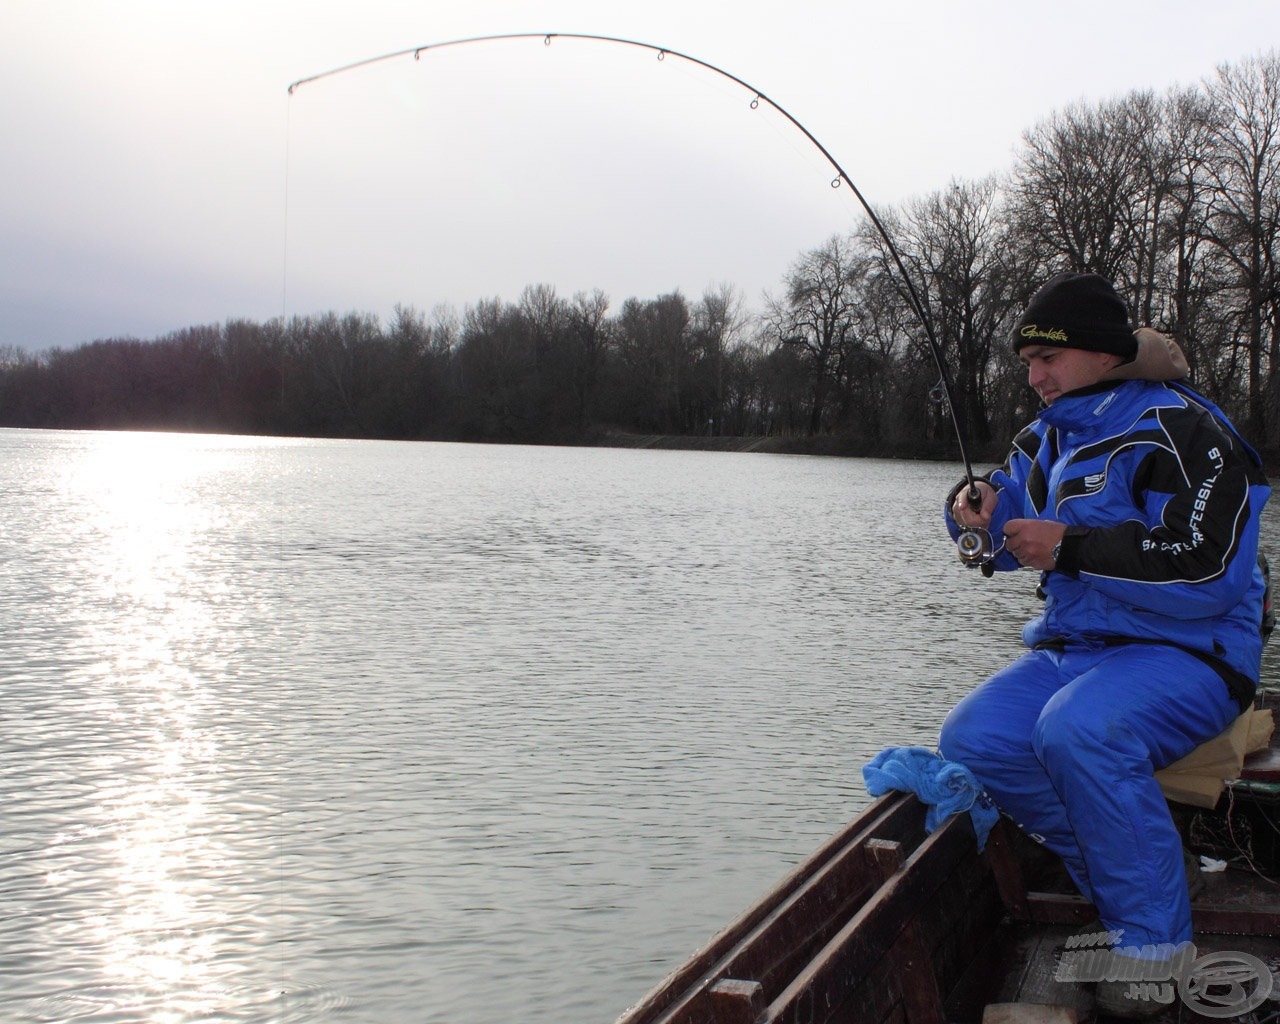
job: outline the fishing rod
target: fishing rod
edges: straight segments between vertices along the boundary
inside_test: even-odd
[[[364,59],[295,81],[288,86],[289,97],[303,85],[353,70],[411,55],[416,62],[428,51],[487,42],[541,38],[547,48],[558,38],[626,45],[655,53],[659,61],[672,56],[725,78],[753,95],[750,106],[753,110],[765,103],[789,122],[819,151],[838,175],[830,184],[835,189],[843,182],[853,194],[877,231],[899,272],[913,310],[923,327],[928,345],[940,375],[939,385],[951,417],[967,484],[966,500],[972,509],[981,509],[981,493],[978,489],[948,378],[941,348],[924,305],[901,255],[884,225],[866,198],[832,154],[798,119],[763,92],[741,78],[709,62],[679,51],[644,42],[613,36],[573,33],[507,33],[462,38],[427,44]],[[963,530],[957,541],[960,558],[967,564],[982,564],[986,569],[991,556],[990,539],[984,530]]]

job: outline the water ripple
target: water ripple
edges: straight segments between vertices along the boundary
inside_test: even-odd
[[[956,475],[952,466],[730,455],[0,430],[0,615],[9,642],[0,650],[6,729],[0,737],[0,946],[0,1020],[427,1024],[610,1020],[866,803],[859,767],[886,743],[931,743],[942,716],[976,673],[1016,652],[1016,626],[1035,605],[1026,577],[985,583],[982,604],[955,596],[973,584],[938,533],[937,503]]]

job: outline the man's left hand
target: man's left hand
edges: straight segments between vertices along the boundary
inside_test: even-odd
[[[1062,541],[1067,524],[1051,520],[1025,519],[1011,519],[1004,526],[1006,547],[1022,565],[1042,570],[1053,570],[1056,564],[1053,557],[1053,550]]]

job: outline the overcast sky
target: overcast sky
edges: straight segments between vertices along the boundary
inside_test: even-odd
[[[689,54],[745,80],[790,112],[823,143],[874,205],[885,206],[1009,168],[1022,131],[1071,103],[1189,84],[1280,43],[1280,4],[1272,0],[1088,0],[1051,4],[1022,0],[773,0],[492,0],[327,2],[323,0],[0,0],[0,344],[36,348],[124,336],[151,338],[189,325],[338,310],[390,315],[394,305],[464,307],[486,297],[515,301],[525,284],[549,283],[563,296],[600,287],[617,304],[679,289],[694,300],[708,288],[733,283],[752,307],[779,284],[796,255],[854,224],[859,209],[815,148],[765,105],[753,111],[750,95],[709,71],[632,47],[561,39],[485,43],[406,56],[303,85],[290,98],[288,84],[366,58],[463,37],[504,33],[579,33],[626,37]]]

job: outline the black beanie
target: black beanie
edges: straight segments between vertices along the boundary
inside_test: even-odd
[[[1033,296],[1011,337],[1015,354],[1027,345],[1036,344],[1111,353],[1130,361],[1136,355],[1137,341],[1129,324],[1127,307],[1108,281],[1097,274],[1061,273],[1048,280]]]

